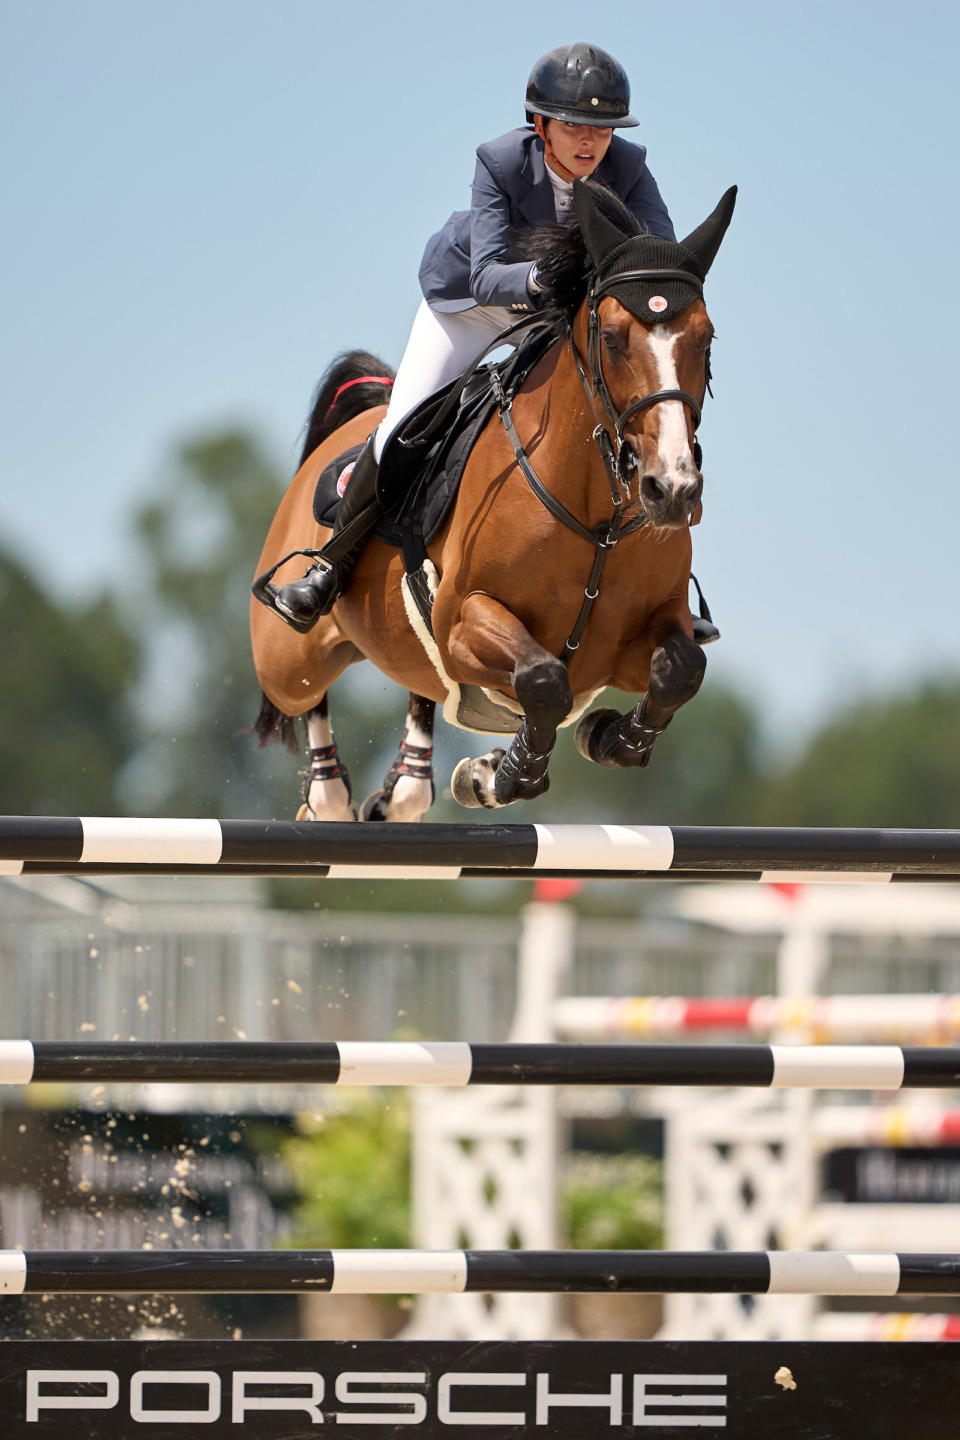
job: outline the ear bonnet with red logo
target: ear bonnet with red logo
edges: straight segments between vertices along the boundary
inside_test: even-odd
[[[623,208],[624,223],[629,219],[635,228],[631,234],[602,214],[587,184],[577,179],[573,184],[575,210],[588,255],[597,269],[592,285],[606,289],[613,278],[628,271],[649,270],[684,272],[685,276],[626,279],[607,290],[634,316],[645,323],[658,324],[672,320],[702,296],[702,285],[730,223],[738,187],[728,189],[711,215],[679,244],[642,232],[638,221]]]

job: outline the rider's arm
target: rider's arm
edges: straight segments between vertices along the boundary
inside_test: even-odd
[[[655,180],[644,162],[642,163],[631,187],[624,196],[625,203],[651,234],[676,242],[676,237],[670,217]]]
[[[489,156],[490,166],[479,155],[472,190],[470,291],[479,306],[531,307],[531,296],[527,286],[532,267],[530,261],[512,262],[507,260],[510,235],[510,201],[500,177],[496,157]]]

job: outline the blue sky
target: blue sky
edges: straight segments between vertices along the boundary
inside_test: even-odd
[[[717,334],[715,395],[702,426],[707,478],[705,518],[695,537],[695,564],[725,635],[710,654],[710,672],[744,684],[762,703],[784,744],[848,696],[960,671],[960,627],[954,621],[960,498],[953,418],[957,385],[957,85],[960,15],[957,5],[689,0],[687,4],[493,7],[280,0],[24,0],[0,4],[0,102],[5,140],[0,458],[0,539],[40,567],[57,554],[58,590],[88,593],[130,566],[127,520],[177,438],[239,420],[257,428],[290,467],[314,381],[336,350],[361,344],[397,363],[418,300],[417,267],[425,239],[468,196],[475,145],[521,123],[524,81],[535,58],[552,45],[589,38],[613,51],[631,74],[638,132],[680,234],[694,228],[731,182],[740,184],[739,205],[707,290]]]

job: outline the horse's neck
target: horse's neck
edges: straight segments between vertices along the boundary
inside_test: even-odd
[[[611,426],[598,401],[581,379],[571,341],[568,336],[557,346],[554,367],[546,383],[528,391],[527,426],[521,426],[521,434],[529,436],[531,420],[537,432],[536,446],[526,445],[532,462],[544,483],[589,529],[609,519],[611,514],[610,490],[599,449],[592,436],[599,423],[609,430]],[[589,375],[585,306],[574,320],[572,339],[585,372]]]

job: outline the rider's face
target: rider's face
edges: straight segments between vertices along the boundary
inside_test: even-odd
[[[545,124],[547,137],[559,163],[568,171],[579,178],[584,178],[594,173],[608,149],[613,132],[611,128],[575,124],[552,119]]]

